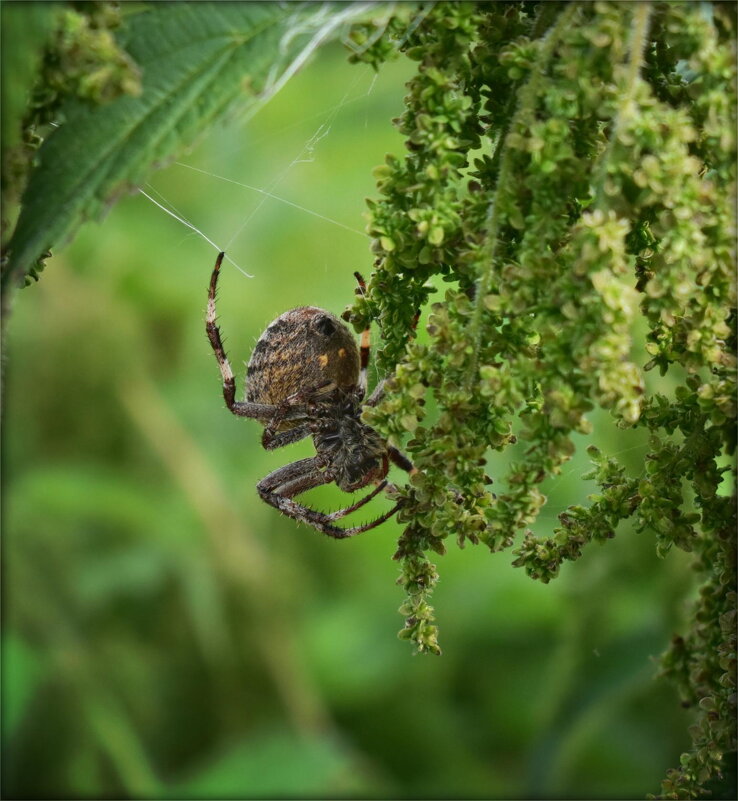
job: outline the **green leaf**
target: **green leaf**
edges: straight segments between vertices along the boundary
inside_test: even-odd
[[[365,794],[367,782],[349,751],[339,743],[324,737],[302,738],[283,730],[261,732],[251,739],[235,743],[230,749],[214,756],[213,760],[182,783],[174,786],[171,791],[175,797],[203,798],[282,797],[342,797]]]
[[[32,174],[24,196],[20,218],[9,246],[9,263],[3,277],[3,292],[20,281],[45,250],[70,238],[80,223],[103,212],[118,196],[145,181],[151,170],[183,149],[216,120],[230,112],[254,109],[274,94],[317,46],[331,36],[341,23],[367,10],[363,3],[347,7],[305,4],[249,3],[156,3],[144,12],[131,16],[120,42],[144,73],[141,96],[121,97],[105,105],[95,106],[72,100],[61,110],[65,122],[47,138],[39,153],[39,163]]]

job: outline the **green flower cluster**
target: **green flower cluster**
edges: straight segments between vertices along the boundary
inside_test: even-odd
[[[113,30],[120,25],[120,11],[116,3],[98,2],[76,3],[77,9],[67,8],[60,14],[56,31],[45,52],[40,77],[32,103],[33,122],[38,125],[57,120],[56,116],[62,103],[71,97],[97,104],[108,102],[124,94],[136,95],[141,92],[140,71],[130,57],[115,40]]]
[[[422,651],[439,652],[430,597],[437,574],[426,553],[443,553],[446,538],[485,544],[494,552],[518,542],[514,563],[534,578],[550,581],[564,560],[578,559],[586,542],[612,538],[620,521],[630,517],[636,530],[652,531],[660,554],[675,546],[694,553],[704,582],[692,629],[664,659],[664,671],[678,681],[686,700],[699,704],[693,749],[664,784],[665,797],[691,797],[720,769],[722,754],[735,747],[735,592],[735,499],[725,495],[722,457],[735,451],[735,102],[735,37],[730,15],[699,3],[441,4],[403,7],[381,30],[368,23],[354,30],[355,59],[377,65],[400,51],[419,65],[408,87],[405,112],[395,123],[407,140],[404,158],[390,156],[377,171],[379,199],[369,201],[375,268],[367,292],[347,314],[357,329],[376,321],[382,332],[381,366],[390,373],[386,398],[364,418],[411,456],[418,470],[404,490],[400,519],[408,524],[398,548],[407,622],[400,634]],[[572,435],[590,433],[587,414],[597,406],[609,410],[620,427],[647,427],[651,440],[644,476],[630,476],[618,462],[590,448],[601,493],[563,513],[552,538],[538,539],[528,529],[546,500],[538,485],[558,472],[574,451]],[[490,450],[504,451],[518,441],[526,446],[492,495],[484,464]],[[687,376],[672,398],[648,393],[645,373],[653,367]],[[638,365],[632,336],[645,331],[648,364]],[[451,285],[427,310],[432,276]],[[427,340],[415,339],[414,323],[425,308]]]

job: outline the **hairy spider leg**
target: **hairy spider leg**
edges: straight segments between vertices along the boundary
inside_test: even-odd
[[[304,389],[294,393],[287,398],[278,406],[274,407],[276,411],[262,434],[262,446],[269,451],[298,441],[315,432],[315,422],[302,422],[311,420],[315,417],[310,412],[310,404],[338,388],[335,382],[329,382],[321,386]],[[283,422],[300,421],[300,425],[284,431],[278,431]]]
[[[325,515],[332,521],[340,519],[360,508],[370,501],[389,485],[387,481],[382,479],[372,491],[350,506]]]
[[[411,475],[418,471],[417,470],[410,460],[400,451],[392,446],[389,446],[387,450],[389,459],[397,466],[404,470]]]
[[[388,486],[387,480],[382,480],[375,488],[350,506],[329,513],[319,512],[315,512],[327,521],[333,522],[342,518],[362,507],[374,498]],[[299,494],[322,484],[322,482],[313,486],[305,486],[305,477],[298,477],[282,484],[274,492],[286,498],[292,498]],[[321,476],[325,475],[321,470]],[[293,465],[288,465],[285,467],[290,467]],[[330,480],[325,482],[330,484]]]
[[[360,371],[359,386],[362,393],[362,398],[366,394],[368,383],[367,373],[370,356],[371,345],[370,340],[370,329],[368,325],[361,333],[360,342]],[[358,287],[355,293],[366,296],[366,284],[363,278],[359,272],[355,270],[354,275],[358,283]]]
[[[221,264],[225,255],[222,251],[217,257],[209,285],[207,309],[206,314],[206,333],[213,349],[219,366],[223,382],[223,394],[227,407],[234,415],[254,418],[265,422],[272,419],[278,407],[271,405],[235,401],[235,378],[223,346],[219,328],[216,321],[216,297],[217,283]]]
[[[377,405],[384,395],[386,379],[381,379],[372,392],[369,398],[364,403],[365,406],[373,407]]]
[[[345,529],[332,525],[333,521],[361,507],[379,493],[386,485],[386,481],[381,482],[372,492],[350,507],[328,514],[315,511],[293,500],[294,496],[316,487],[333,482],[333,477],[329,471],[323,470],[324,462],[319,456],[298,461],[278,469],[257,483],[257,491],[262,499],[289,517],[312,526],[323,533],[336,539],[347,538],[371,529],[386,521],[398,510],[399,504],[381,516],[366,524]]]
[[[263,446],[268,449],[274,449],[306,437],[311,433],[308,426],[301,425],[275,436],[276,429],[285,421],[296,420],[301,421],[307,419],[307,410],[304,406],[300,407],[301,399],[295,398],[279,405],[235,401],[235,378],[224,349],[219,328],[217,324],[216,303],[217,284],[221,265],[225,255],[222,251],[217,257],[210,281],[206,317],[206,332],[218,362],[223,382],[223,394],[228,409],[235,415],[257,419],[263,423],[268,424],[263,437]]]
[[[273,421],[263,432],[261,441],[263,447],[267,450],[273,450],[301,440],[310,435],[314,428],[309,424],[305,423],[284,431],[276,432]]]

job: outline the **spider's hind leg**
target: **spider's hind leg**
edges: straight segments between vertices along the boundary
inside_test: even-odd
[[[382,482],[370,493],[351,506],[329,514],[319,512],[296,502],[294,497],[310,489],[333,482],[333,478],[328,471],[323,470],[323,462],[318,456],[295,462],[278,469],[260,481],[257,486],[257,490],[262,500],[276,508],[289,517],[312,526],[323,533],[337,539],[343,539],[373,528],[390,518],[397,510],[399,505],[395,505],[391,510],[366,524],[345,529],[333,525],[334,521],[358,509],[378,494],[386,486],[386,482]]]

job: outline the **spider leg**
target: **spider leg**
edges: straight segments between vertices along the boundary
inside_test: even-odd
[[[382,379],[376,386],[372,392],[369,398],[365,401],[364,405],[372,407],[377,405],[384,395],[385,379]]]
[[[368,326],[361,332],[360,343],[360,367],[359,388],[363,397],[366,393],[368,384],[367,372],[370,356],[371,347],[370,338],[370,329]],[[361,275],[358,271],[353,273],[358,284],[357,294],[366,295],[366,283]]]
[[[320,516],[326,522],[333,522],[344,517],[360,508],[377,496],[388,484],[387,480],[383,480],[369,493],[350,506],[330,513],[324,513],[313,510],[308,510]],[[330,483],[330,481],[321,480],[317,484],[306,486],[308,477],[301,477],[286,482],[279,487],[278,494],[291,500],[296,495],[326,483]]]
[[[366,393],[368,385],[368,377],[367,377],[371,346],[370,343],[370,330],[367,328],[362,331],[360,339],[360,364],[359,387],[363,397]]]
[[[347,538],[372,529],[380,525],[392,517],[398,510],[401,504],[397,503],[394,507],[384,514],[365,524],[345,529],[330,527],[317,526],[315,527],[332,537],[339,539]],[[332,528],[336,533],[332,533],[328,528]]]
[[[397,466],[412,475],[417,469],[408,458],[397,449],[391,446],[389,446],[387,450],[389,459]]]
[[[274,420],[270,424],[264,431],[262,435],[262,446],[267,450],[273,450],[298,441],[308,436],[312,433],[312,425],[305,423],[300,424],[292,428],[278,432],[274,431],[279,424],[279,421],[275,427]]]
[[[216,321],[216,295],[217,283],[221,264],[225,254],[221,251],[216,260],[209,286],[206,319],[206,333],[213,349],[219,366],[223,382],[223,395],[228,408],[234,415],[254,418],[263,422],[268,422],[273,418],[278,407],[274,405],[235,401],[235,378],[223,346],[219,328]]]
[[[300,440],[313,433],[314,427],[309,421],[315,416],[310,413],[308,402],[314,401],[336,389],[337,385],[333,381],[319,387],[312,387],[294,393],[279,405],[274,407],[275,411],[264,431],[262,438],[262,446],[269,451]],[[286,430],[279,430],[283,423],[296,421],[297,425]]]
[[[385,481],[367,496],[351,507],[329,514],[319,512],[296,502],[293,497],[315,487],[330,483],[333,479],[329,471],[323,470],[324,462],[318,457],[313,457],[292,463],[273,472],[258,483],[257,490],[262,499],[289,517],[312,526],[323,533],[336,539],[343,539],[373,528],[388,519],[397,511],[399,504],[378,518],[364,525],[343,529],[332,524],[334,520],[339,518],[362,506],[384,488]]]
[[[383,480],[369,493],[362,498],[357,502],[350,506],[325,515],[325,516],[331,520],[337,520],[355,511],[363,506],[375,497],[388,486],[388,482]]]
[[[260,494],[263,492],[284,494],[285,488],[305,484],[304,488],[292,491],[288,497],[331,482],[333,480],[328,473],[323,470],[324,464],[323,460],[315,456],[295,461],[275,470],[259,481],[257,488]]]

